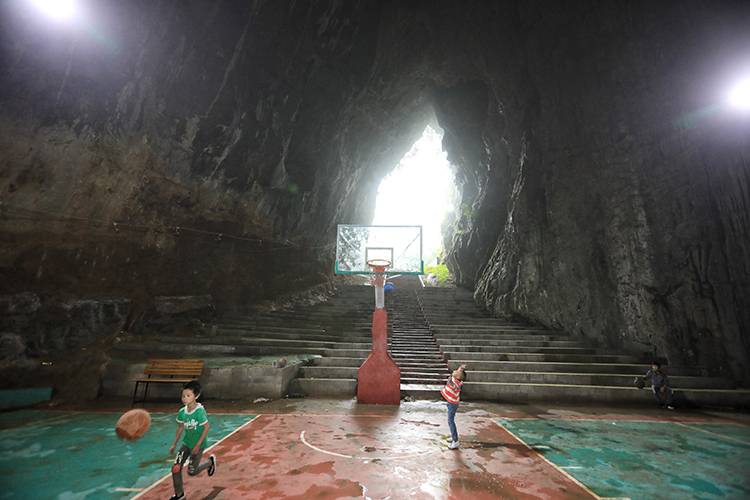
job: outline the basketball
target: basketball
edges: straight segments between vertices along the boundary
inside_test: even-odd
[[[135,440],[143,436],[150,428],[151,420],[150,414],[146,410],[140,409],[134,409],[126,412],[118,419],[116,426],[116,433],[119,438],[130,441]]]

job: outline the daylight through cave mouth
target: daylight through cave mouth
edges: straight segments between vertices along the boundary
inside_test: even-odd
[[[441,145],[443,133],[437,126],[427,125],[421,137],[417,140],[394,168],[381,182],[378,189],[375,213],[372,224],[377,225],[421,225],[423,229],[423,258],[426,265],[433,265],[437,258],[443,254],[443,239],[441,227],[447,215],[454,210],[456,195],[456,188],[453,170]]]

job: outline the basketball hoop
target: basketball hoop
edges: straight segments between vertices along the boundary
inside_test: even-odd
[[[367,265],[376,273],[381,274],[385,272],[386,268],[391,267],[392,263],[391,261],[384,259],[371,259],[367,261]]]
[[[392,265],[392,262],[386,259],[380,259],[377,258],[373,259],[368,259],[367,264],[373,271],[372,283],[375,290],[375,295],[376,309],[381,309],[385,307],[384,298],[385,269]]]

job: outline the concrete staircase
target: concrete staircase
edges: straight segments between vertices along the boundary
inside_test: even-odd
[[[134,385],[129,380],[142,373],[142,364],[148,357],[199,357],[214,365],[253,364],[257,358],[292,358],[317,357],[325,361],[301,368],[305,381],[290,388],[291,393],[334,396],[352,396],[355,392],[357,368],[372,349],[369,322],[373,301],[372,287],[345,287],[331,300],[317,305],[251,315],[230,315],[222,317],[202,335],[134,335],[114,346],[111,352],[112,362],[104,380],[105,394],[121,395]],[[276,376],[270,361],[265,361],[269,378]],[[238,383],[250,383],[246,380]]]
[[[447,364],[434,336],[427,325],[415,291],[411,290],[397,290],[388,295],[386,307],[389,312],[390,327],[391,331],[390,352],[392,356],[401,369],[401,385],[402,393],[414,397],[418,397],[423,393],[431,393],[443,386],[449,373]]]
[[[419,397],[435,393],[436,388],[444,384],[449,372],[445,359],[426,323],[415,291],[405,286],[403,288],[386,294],[386,306],[389,318],[389,352],[401,370],[401,384],[402,394]],[[323,357],[313,360],[312,365],[300,368],[300,377],[292,381],[289,393],[318,396],[353,396],[356,392],[357,369],[368,355],[368,351],[347,353],[338,356],[325,353]],[[374,305],[374,293],[372,287],[345,287],[333,301],[343,300],[343,296],[348,295],[348,300],[355,302],[366,311],[352,326],[352,335],[370,336],[372,309]]]
[[[404,286],[386,296],[389,319],[389,351],[402,370],[401,393],[416,398],[440,399],[438,392],[451,370],[461,364],[467,364],[469,376],[462,395],[464,399],[487,400],[513,403],[534,402],[636,403],[651,404],[650,391],[635,389],[632,384],[634,376],[644,374],[650,365],[643,355],[612,351],[582,338],[532,325],[493,318],[476,306],[469,291],[457,288],[414,288]],[[105,387],[117,387],[123,392],[136,371],[135,364],[149,357],[202,357],[230,367],[234,359],[247,361],[248,357],[312,357],[290,376],[295,378],[285,383],[290,395],[337,397],[354,397],[356,390],[357,370],[371,350],[371,317],[374,300],[372,287],[343,285],[329,301],[318,305],[244,316],[236,315],[222,317],[203,335],[132,336],[112,349],[113,367],[105,377]],[[697,367],[665,367],[680,403],[713,406],[750,407],[750,391],[735,388],[731,380],[707,376]]]
[[[349,344],[343,344],[334,349],[321,353],[321,357],[315,359],[308,365],[300,368],[297,378],[292,381],[289,387],[289,394],[295,396],[352,397],[356,394],[357,370],[371,350],[371,318],[374,301],[374,289],[366,286],[343,286],[338,289],[338,293],[327,303],[316,307],[321,314],[328,316],[331,330],[338,329],[337,333],[343,338],[357,343]],[[345,317],[347,321],[339,321]]]
[[[368,332],[357,332],[354,326],[370,313],[370,304],[365,304],[364,297],[341,294],[330,301],[319,305],[245,316],[231,315],[219,318],[206,335],[196,336],[163,335],[157,336],[133,336],[128,341],[115,346],[114,353],[119,354],[148,352],[152,356],[174,353],[199,356],[212,356],[231,355],[235,356],[309,354],[333,357],[359,355],[370,352],[371,340]]]
[[[633,386],[633,377],[646,373],[651,361],[641,354],[616,352],[563,332],[490,317],[475,304],[469,291],[461,289],[426,288],[417,292],[425,317],[451,369],[463,364],[467,365],[468,376],[462,394],[464,398],[520,403],[525,402],[645,403],[653,401],[649,390],[639,390]],[[673,387],[677,404],[748,407],[750,402],[750,391],[735,388],[733,382],[722,378],[705,376],[697,367],[665,367]]]

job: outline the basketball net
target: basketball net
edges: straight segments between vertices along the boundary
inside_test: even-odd
[[[376,309],[384,309],[384,287],[386,279],[386,273],[385,275],[386,268],[391,267],[391,262],[384,259],[373,259],[367,261],[368,266],[371,268],[374,274],[372,278],[372,283],[375,290],[375,305]]]

